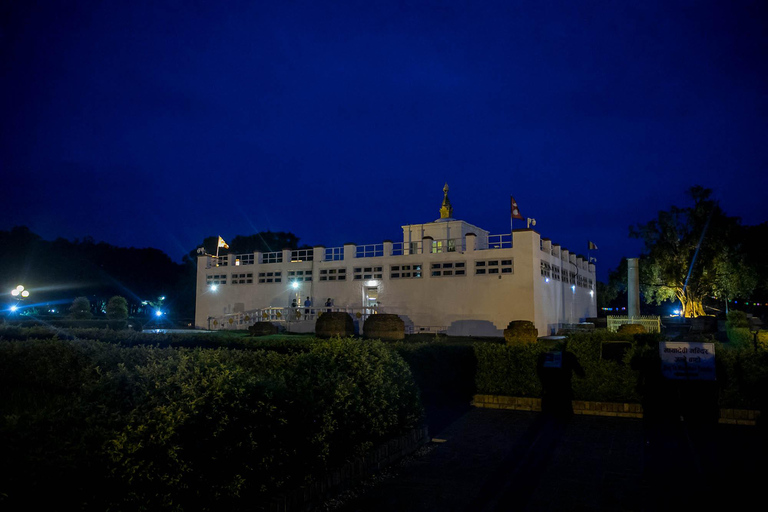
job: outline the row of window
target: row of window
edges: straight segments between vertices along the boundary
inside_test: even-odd
[[[593,280],[578,274],[555,265],[551,265],[549,262],[541,261],[541,275],[546,278],[550,278],[570,284],[574,284],[580,287],[589,288],[593,288]]]
[[[490,275],[513,274],[513,260],[507,260],[493,260],[475,261],[474,275]],[[467,274],[466,262],[446,262],[430,264],[430,277],[463,276]],[[390,279],[413,279],[422,277],[423,264],[412,264],[408,265],[390,265]],[[353,267],[353,280],[368,280],[383,279],[383,266],[374,267]],[[335,268],[319,270],[319,281],[346,281],[347,273],[347,268]],[[282,271],[258,272],[258,283],[282,283]],[[289,282],[312,281],[312,270],[307,270],[288,271],[287,277]],[[253,273],[243,273],[241,274],[232,274],[232,284],[253,284]],[[206,284],[211,285],[227,284],[227,274],[222,274],[207,275]],[[542,276],[545,269],[542,265]]]

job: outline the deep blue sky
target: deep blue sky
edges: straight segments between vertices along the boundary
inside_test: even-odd
[[[47,238],[90,236],[117,245],[160,248],[177,260],[209,235],[231,236],[265,230],[292,231],[308,244],[376,243],[401,237],[400,225],[436,220],[446,180],[457,217],[497,233],[509,231],[509,194],[515,197],[524,216],[537,218],[537,231],[574,252],[585,253],[588,238],[596,243],[600,278],[623,257],[638,255],[641,244],[628,238],[628,225],[649,220],[661,209],[685,202],[684,191],[696,183],[713,188],[725,211],[751,225],[768,220],[768,3],[757,1],[479,2],[475,1],[245,2],[191,1],[69,2],[12,0],[0,6],[0,169],[2,173],[0,230],[23,224]]]

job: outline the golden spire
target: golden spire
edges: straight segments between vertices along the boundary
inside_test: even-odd
[[[444,197],[440,211],[440,218],[445,219],[452,218],[453,214],[453,209],[449,200],[448,195],[449,188],[447,182],[443,188]]]

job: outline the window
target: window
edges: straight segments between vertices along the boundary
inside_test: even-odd
[[[418,278],[422,277],[422,264],[413,264],[411,265],[392,265],[390,268],[390,279],[397,279]]]
[[[346,281],[346,268],[335,268],[333,269],[326,269],[320,270],[319,281]]]
[[[353,279],[355,280],[372,279],[382,279],[382,267],[355,267],[353,270],[354,274]]]
[[[552,272],[552,278],[559,281],[560,279],[560,267],[558,266],[552,266],[551,270]]]
[[[232,274],[231,278],[233,285],[240,284],[253,284],[253,273],[242,273],[240,274]]]
[[[490,275],[509,274],[513,274],[513,259],[509,259],[505,260],[497,260],[475,261],[475,275]]]
[[[206,275],[206,285],[227,285],[227,274],[214,274],[212,275]]]
[[[213,257],[214,265],[217,266],[228,266],[228,257],[226,254],[225,256],[215,257]]]
[[[293,282],[310,281],[312,280],[312,270],[299,270],[297,271],[288,271],[288,275],[289,281]]]
[[[243,254],[235,256],[235,266],[242,265],[250,265],[254,264],[254,254]]]
[[[275,272],[265,272],[259,273],[259,283],[281,283],[281,277],[282,271],[277,271]]]
[[[551,277],[551,267],[550,263],[541,260],[540,265],[540,271],[542,276],[547,278]]]
[[[446,276],[462,276],[466,274],[466,262],[448,262],[446,263],[433,263],[431,266],[431,276],[435,277]]]

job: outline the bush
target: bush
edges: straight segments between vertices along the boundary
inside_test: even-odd
[[[727,313],[726,329],[745,328],[750,328],[749,320],[746,313],[742,311],[732,310]]]
[[[128,305],[126,299],[120,296],[114,296],[109,299],[106,309],[107,317],[112,320],[127,320],[128,316]]]
[[[717,332],[717,318],[714,316],[700,316],[691,319],[691,332],[709,333]]]
[[[620,334],[641,334],[647,332],[644,326],[640,324],[623,324],[619,326],[617,332]]]
[[[345,312],[323,312],[316,321],[315,330],[316,335],[321,338],[340,337],[349,337],[354,335],[354,322],[351,316]]]
[[[0,468],[0,492],[5,510],[36,508],[54,492],[62,509],[107,510],[240,510],[263,501],[289,484],[300,484],[316,471],[366,451],[373,444],[419,424],[422,414],[417,387],[404,360],[380,343],[341,339],[313,343],[303,353],[285,354],[260,350],[176,349],[141,346],[129,348],[86,340],[73,341],[47,340],[0,341],[0,412],[0,452],[5,457]]]
[[[517,320],[509,323],[507,329],[504,330],[504,337],[508,344],[523,344],[536,343],[538,336],[538,332],[533,322],[525,320]]]
[[[71,318],[81,320],[90,319],[92,315],[90,303],[86,297],[76,297],[73,302],[69,309]]]
[[[265,322],[259,321],[248,327],[249,334],[252,336],[263,336],[277,334],[278,330],[278,327],[270,322]]]
[[[370,339],[393,340],[403,340],[405,336],[405,328],[404,321],[398,315],[392,314],[378,314],[368,316],[364,323],[363,330],[365,337]]]

